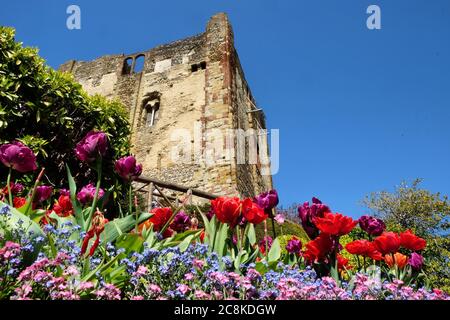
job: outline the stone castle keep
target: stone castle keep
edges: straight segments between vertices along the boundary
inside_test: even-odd
[[[249,140],[245,139],[243,144],[237,142],[236,135],[230,139],[222,139],[227,130],[266,129],[264,112],[258,109],[245,78],[234,44],[233,32],[226,15],[221,13],[212,17],[206,27],[206,31],[195,36],[156,47],[150,50],[133,54],[108,55],[88,62],[71,60],[59,67],[61,71],[70,72],[89,94],[100,94],[108,98],[117,98],[127,107],[132,128],[132,152],[144,168],[143,176],[150,177],[184,185],[220,195],[249,197],[272,188],[271,174],[261,174],[271,166],[257,157],[256,161],[248,161]],[[204,161],[211,149],[207,146],[218,141],[232,152],[228,156],[220,152],[213,164]],[[258,154],[268,156],[267,134],[259,134],[256,145]],[[243,145],[241,152],[245,152],[246,162],[238,161],[237,145]],[[179,132],[184,132],[183,138],[175,139]],[[183,160],[174,161],[174,153]]]

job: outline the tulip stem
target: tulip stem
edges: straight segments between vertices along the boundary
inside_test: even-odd
[[[46,168],[42,168],[36,180],[33,188],[31,194],[30,198],[27,202],[24,215],[27,215],[32,204],[33,203],[36,191],[37,188],[44,173],[45,169]]]
[[[271,217],[273,232],[273,237],[275,241],[276,238],[276,232],[275,227],[274,216],[275,210],[273,207],[272,211],[272,215]]]
[[[12,169],[13,168],[9,167],[9,171],[7,179],[7,183],[8,197],[10,206],[13,207],[12,195],[11,190],[10,182],[12,171]]]
[[[102,175],[102,158],[100,158],[97,162],[97,180],[96,189],[93,201],[90,212],[88,217],[87,224],[85,229],[86,231],[90,228],[93,216],[97,203],[99,191],[101,183]]]

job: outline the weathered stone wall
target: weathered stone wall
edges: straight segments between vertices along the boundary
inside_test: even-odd
[[[89,94],[101,94],[109,98],[117,98],[128,108],[132,130],[133,152],[144,167],[143,175],[202,189],[216,194],[250,196],[273,187],[271,177],[262,177],[259,164],[237,164],[235,149],[236,137],[229,134],[230,139],[226,139],[226,134],[229,130],[239,128],[245,130],[258,127],[256,119],[265,128],[264,116],[262,112],[248,113],[254,102],[234,47],[233,33],[226,14],[218,14],[209,21],[205,32],[199,35],[131,55],[114,55],[104,56],[89,62],[69,61],[60,67],[61,71],[71,72]],[[141,56],[145,58],[142,72],[131,72],[124,62],[129,59],[133,70],[135,60]],[[229,155],[218,151],[216,156],[212,156],[211,147],[215,143],[229,150]],[[153,118],[149,108],[155,105],[159,106]],[[262,149],[268,151],[267,146],[263,145]]]

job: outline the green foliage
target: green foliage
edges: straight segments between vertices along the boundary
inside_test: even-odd
[[[32,148],[38,156],[39,167],[46,167],[45,183],[57,186],[67,186],[65,170],[65,164],[69,165],[78,184],[84,184],[95,180],[95,174],[86,164],[80,164],[74,156],[74,148],[77,142],[83,138],[87,132],[93,129],[102,130],[108,135],[111,149],[105,158],[103,171],[106,178],[102,185],[107,188],[116,183],[113,171],[113,162],[108,160],[116,159],[129,153],[129,137],[130,131],[126,111],[118,101],[109,101],[100,96],[89,97],[69,74],[65,74],[51,69],[38,54],[37,49],[24,47],[14,39],[15,32],[13,28],[0,27],[0,144],[18,139],[22,141]],[[4,178],[5,173],[3,169],[0,173],[0,179]]]
[[[409,187],[404,181],[394,192],[389,192],[385,191],[373,193],[367,197],[363,202],[377,216],[383,219],[387,225],[387,229],[399,232],[410,228],[416,234],[427,240],[427,246],[423,253],[426,263],[425,272],[428,276],[428,280],[433,287],[439,287],[450,292],[450,240],[449,235],[450,203],[447,196],[443,196],[439,193],[432,193],[427,190],[419,188],[420,179],[415,179]]]
[[[301,226],[297,223],[289,220],[285,220],[285,223],[281,226],[275,223],[275,230],[277,235],[293,235],[298,237],[303,243],[307,243],[309,240],[309,238]],[[264,235],[264,224],[261,223],[255,227],[257,239],[259,240],[263,239]],[[271,221],[268,218],[267,223],[268,236],[273,237],[273,230]]]

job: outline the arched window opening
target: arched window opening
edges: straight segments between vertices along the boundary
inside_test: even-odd
[[[135,58],[134,73],[138,73],[143,71],[144,69],[145,60],[145,56],[144,55],[140,55]]]
[[[122,72],[122,74],[131,74],[132,72],[133,58],[131,57],[127,58],[124,61]]]

